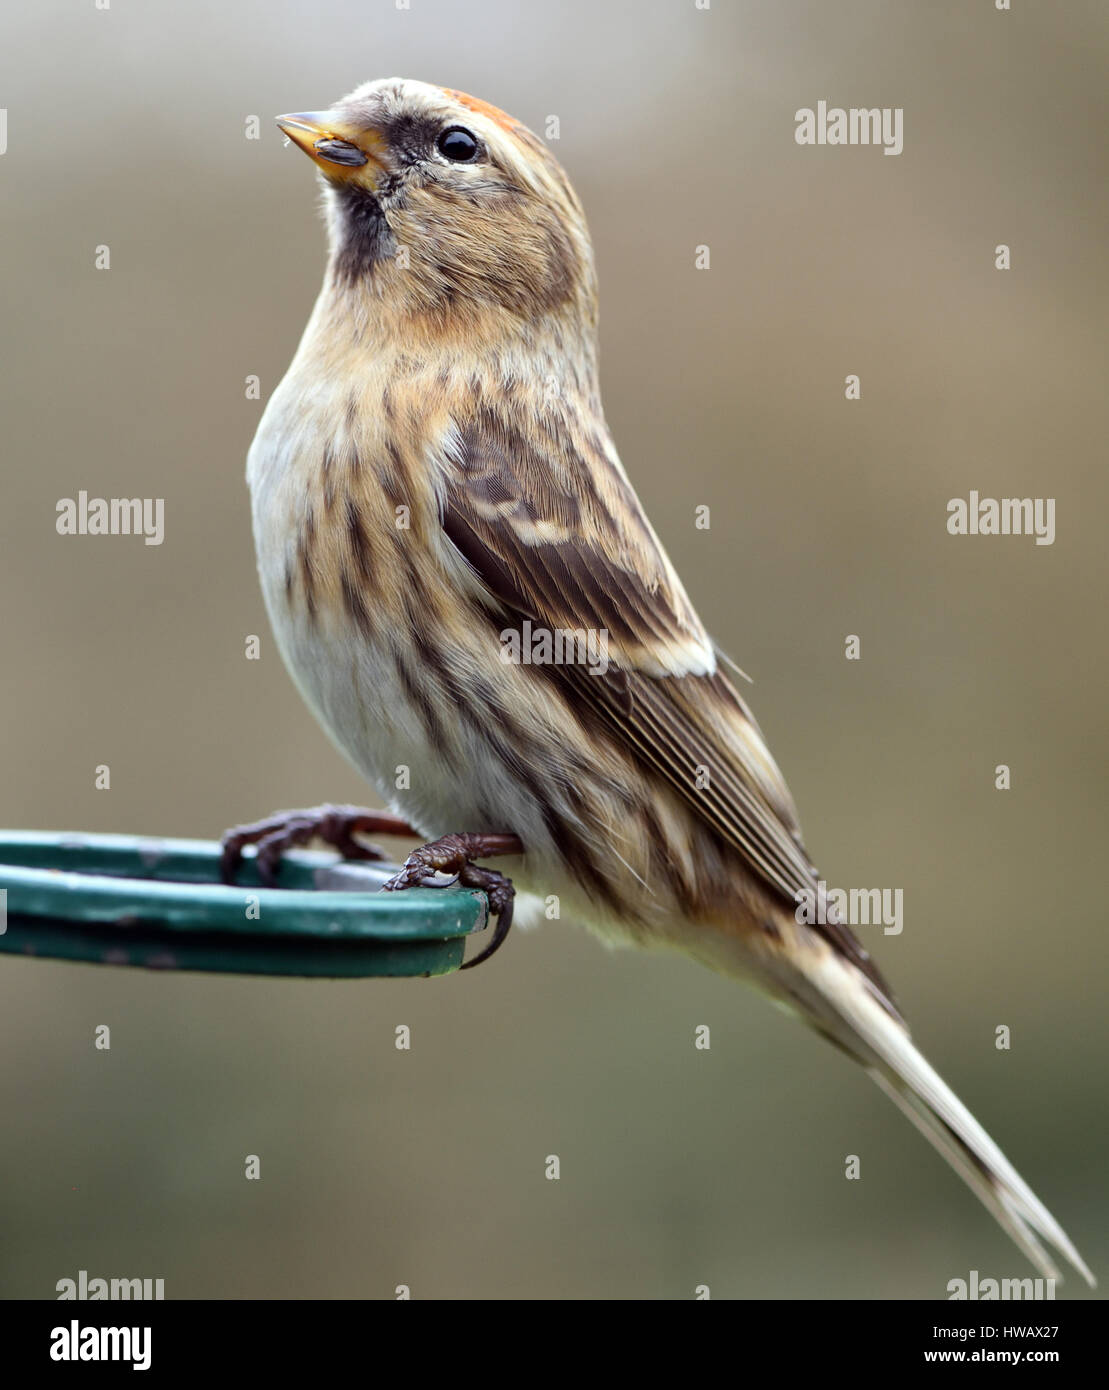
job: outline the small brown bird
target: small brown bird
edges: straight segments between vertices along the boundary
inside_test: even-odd
[[[598,382],[596,274],[583,210],[562,169],[538,137],[496,108],[459,92],[395,78],[365,84],[326,112],[280,117],[278,125],[314,162],[322,178],[331,250],[324,285],[290,369],[267,406],[247,461],[259,571],[267,609],[285,661],[303,695],[340,748],[392,806],[395,815],[342,808],[286,815],[227,835],[225,865],[229,875],[250,841],[271,873],[283,849],[319,833],[349,854],[371,855],[359,832],[413,833],[434,841],[411,856],[391,887],[434,881],[444,872],[489,889],[500,916],[495,946],[511,921],[511,882],[472,860],[512,854],[512,877],[611,941],[679,949],[717,970],[753,981],[861,1064],[941,1152],[1045,1276],[1058,1277],[1042,1238],[1093,1280],[1067,1235],[913,1044],[883,976],[828,903],[822,924],[806,925],[799,904],[818,889],[787,786],[633,492],[605,425]]]

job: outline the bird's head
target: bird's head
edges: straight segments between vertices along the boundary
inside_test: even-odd
[[[504,112],[462,93],[412,80],[384,79],[364,84],[327,111],[281,116],[277,125],[315,163],[325,183],[334,281],[341,286],[362,286],[406,312],[448,319],[455,315],[491,312],[529,320],[566,313],[591,325],[595,319],[595,271],[583,210],[561,167],[540,139]]]

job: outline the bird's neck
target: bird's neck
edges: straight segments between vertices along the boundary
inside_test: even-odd
[[[550,393],[571,390],[582,399],[599,399],[596,315],[589,305],[569,303],[527,319],[494,304],[469,301],[429,306],[412,288],[403,271],[385,261],[374,275],[351,282],[338,271],[333,258],[305,337],[330,350],[364,356],[379,366],[387,358],[402,375],[431,373],[463,378],[467,372],[514,381],[542,382]]]

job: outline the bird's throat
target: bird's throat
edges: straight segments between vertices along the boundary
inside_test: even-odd
[[[352,286],[372,276],[379,263],[396,255],[396,244],[379,202],[372,192],[352,183],[329,187],[332,254],[332,270],[340,284]]]

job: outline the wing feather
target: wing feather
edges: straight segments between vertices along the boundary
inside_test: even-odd
[[[562,669],[577,699],[632,749],[642,763],[656,772],[792,911],[799,891],[813,889],[816,873],[803,846],[793,801],[757,725],[733,684],[716,666],[714,649],[611,449],[587,457],[588,445],[559,443],[557,459],[542,457],[532,439],[513,433],[495,417],[480,418],[457,434],[443,468],[443,525],[446,535],[476,573],[497,617],[527,618],[544,628],[607,630],[610,667],[602,676],[580,666]],[[848,929],[833,923],[819,930],[890,999],[890,993],[866,953]]]

